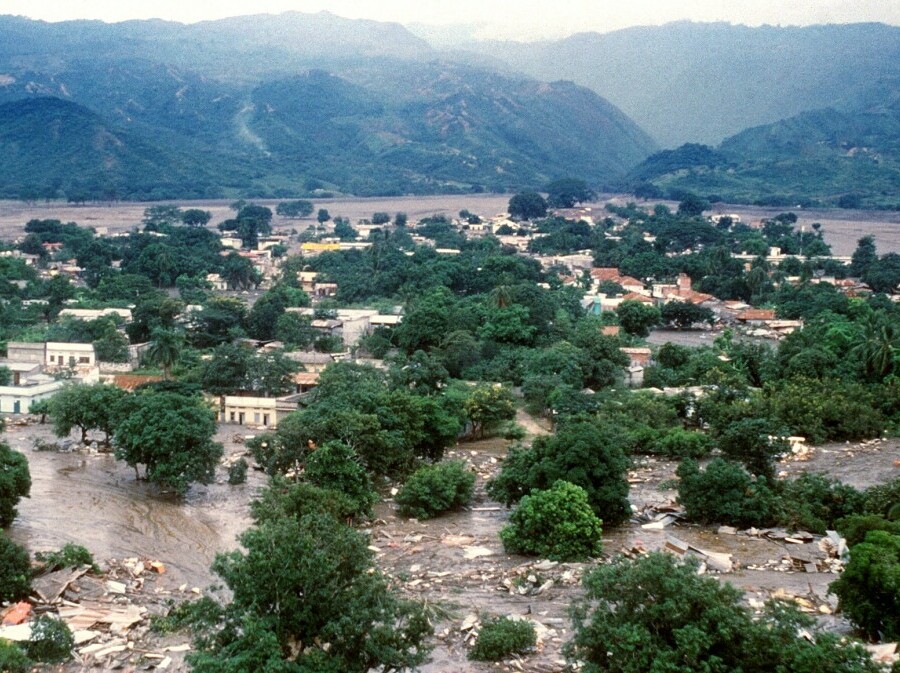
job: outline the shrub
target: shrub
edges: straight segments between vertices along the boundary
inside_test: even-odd
[[[879,530],[895,535],[900,535],[900,521],[891,521],[877,515],[852,515],[835,521],[835,527],[845,539],[848,547],[852,547],[864,541],[868,531]]]
[[[675,428],[670,430],[656,440],[652,446],[651,452],[677,458],[701,458],[709,455],[712,448],[712,442],[708,436],[701,432],[685,430],[681,428]]]
[[[830,585],[830,589],[839,599],[839,607],[852,622],[868,637],[888,641],[900,638],[900,536],[877,530],[867,533],[863,542],[851,548],[849,561],[839,579]]]
[[[501,530],[500,535],[507,552],[539,556],[559,561],[577,561],[598,555],[601,550],[602,522],[591,509],[585,490],[571,483],[559,480],[548,490],[537,490],[524,497],[510,519],[510,524]]]
[[[751,526],[770,525],[775,519],[778,505],[776,497],[768,487],[764,478],[755,479],[738,464],[715,458],[702,472],[693,460],[686,460],[680,464],[676,473],[679,478],[678,491],[679,502],[685,507],[687,519],[701,523],[719,523],[740,526]]]
[[[535,646],[536,642],[536,634],[534,626],[531,622],[523,620],[517,620],[506,617],[501,617],[488,620],[483,623],[475,644],[468,654],[469,659],[480,661],[497,661],[505,658],[513,654],[520,654]]]
[[[4,442],[0,441],[0,528],[5,528],[11,524],[17,513],[16,506],[21,497],[27,497],[30,491],[31,481],[26,457],[20,453],[12,449]]]
[[[878,673],[879,668],[859,644],[849,643],[833,634],[814,633],[812,618],[785,604],[771,602],[758,621],[742,605],[743,593],[731,585],[697,573],[697,561],[680,563],[669,555],[659,552],[598,567],[584,575],[585,597],[574,609],[574,636],[566,651],[568,658],[582,662],[584,671],[612,673],[645,673],[650,670],[677,673],[740,671],[744,673],[770,673],[775,670],[802,673]],[[808,639],[797,635],[801,628],[812,634]]]
[[[424,519],[432,518],[444,512],[462,507],[470,501],[473,493],[475,476],[461,461],[449,461],[419,468],[409,478],[396,497],[401,515]]]
[[[764,418],[745,418],[732,423],[724,431],[718,439],[718,447],[726,457],[732,460],[742,462],[751,473],[770,478],[774,477],[774,459],[787,452],[789,447],[784,440],[771,438],[775,433],[771,420]]]
[[[221,619],[223,615],[223,607],[209,597],[204,597],[194,601],[186,601],[172,606],[166,615],[158,615],[151,617],[151,629],[158,633],[172,633],[188,629],[198,629],[203,630],[214,627]]]
[[[864,510],[864,495],[853,487],[819,474],[804,474],[797,478],[783,483],[782,492],[783,505],[780,523],[788,528],[805,530],[822,534],[828,529],[833,528],[837,519],[860,513]]]
[[[889,482],[869,487],[864,494],[866,503],[865,508],[868,513],[880,515],[892,520],[900,520],[900,511],[897,510],[900,505],[900,477]]]
[[[525,428],[513,421],[508,421],[501,426],[500,430],[500,434],[504,439],[512,441],[520,441],[525,438],[526,434],[527,434]]]
[[[0,531],[0,601],[14,601],[27,597],[31,591],[30,578],[31,570],[28,552],[8,538],[4,532]]]
[[[99,568],[95,563],[94,559],[90,552],[83,546],[70,543],[66,543],[60,550],[47,552],[36,552],[35,559],[44,565],[44,570],[49,572],[66,568],[74,568],[82,566],[89,566],[95,573],[99,572]]]
[[[307,460],[305,478],[311,483],[321,488],[329,489],[341,493],[352,505],[352,516],[367,516],[371,514],[371,508],[378,499],[365,468],[360,464],[358,456],[352,448],[342,442],[328,442],[311,453]]]
[[[62,621],[44,614],[32,623],[32,631],[27,650],[28,656],[33,660],[44,663],[58,663],[68,660],[71,656],[71,651],[74,645],[74,637],[68,626]]]
[[[247,461],[242,457],[230,465],[228,469],[228,483],[231,485],[238,485],[246,483],[249,465]]]
[[[269,487],[263,490],[259,498],[251,503],[251,516],[258,523],[277,520],[286,517],[299,519],[310,514],[326,514],[341,520],[353,517],[356,511],[356,504],[343,494],[333,490],[318,487],[308,483],[293,483],[282,477],[276,477],[271,480]]]
[[[536,438],[531,447],[514,449],[510,451],[499,474],[488,485],[489,495],[505,504],[511,505],[533,490],[547,490],[558,480],[570,482],[584,489],[594,512],[608,525],[618,525],[629,518],[631,512],[628,500],[628,483],[626,477],[628,461],[622,449],[624,439],[621,433],[611,426],[599,426],[591,421],[576,418],[559,425],[556,435]]]
[[[28,673],[31,669],[32,663],[28,658],[22,649],[13,643],[4,640],[0,640],[0,670],[9,673]]]

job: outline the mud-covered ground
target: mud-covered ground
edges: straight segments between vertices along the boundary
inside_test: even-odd
[[[448,452],[448,458],[466,460],[477,473],[476,495],[470,509],[421,522],[398,517],[389,496],[377,507],[375,520],[366,527],[378,564],[402,593],[427,603],[437,623],[431,658],[422,670],[433,673],[497,670],[495,665],[467,661],[466,652],[483,616],[510,615],[534,621],[541,641],[536,653],[501,666],[505,669],[541,672],[562,670],[562,645],[570,636],[569,605],[580,596],[580,578],[591,564],[556,564],[504,553],[498,535],[510,512],[485,494],[485,483],[500,467],[509,442],[495,439],[461,444]],[[181,504],[134,480],[134,472],[101,454],[32,452],[33,437],[51,438],[47,425],[9,426],[7,440],[28,456],[34,482],[32,497],[20,504],[20,515],[10,531],[15,539],[34,550],[58,547],[68,540],[86,545],[98,559],[137,557],[165,562],[167,574],[152,577],[134,600],[153,613],[163,611],[166,600],[196,597],[192,588],[202,591],[214,580],[208,568],[216,552],[235,547],[235,536],[248,524],[247,505],[264,480],[260,473],[251,473],[248,485],[233,487],[224,483],[225,471],[220,469],[219,483],[194,489]],[[733,554],[735,568],[731,573],[712,575],[744,589],[751,608],[781,589],[820,619],[826,627],[846,631],[847,625],[834,613],[835,601],[826,591],[833,578],[816,543],[799,544],[744,534],[719,533],[717,528],[676,523],[660,530],[644,529],[639,521],[608,532],[604,538],[605,557],[665,547],[669,535],[705,551]],[[838,477],[860,488],[900,476],[900,442],[894,439],[855,445],[838,444],[816,447],[806,462],[786,462],[780,468],[785,475],[817,470]],[[670,460],[636,459],[629,476],[632,503],[638,511],[674,502],[675,492],[671,487],[676,464]],[[186,643],[186,636],[157,637],[140,627],[132,650],[115,656],[121,670],[142,670],[149,662],[147,653],[166,652],[164,647]],[[784,558],[803,554],[818,561],[825,572],[796,572]],[[245,450],[233,440],[239,429],[224,427],[219,434],[230,456]],[[543,423],[520,412],[518,420],[532,436],[547,431]],[[70,671],[107,670],[111,661],[72,663]],[[185,671],[181,653],[173,651],[169,671]]]
[[[880,254],[900,251],[900,212],[865,210],[767,208],[726,204],[717,204],[709,213],[737,213],[745,223],[753,223],[789,210],[799,215],[798,225],[810,232],[812,223],[821,223],[825,240],[833,247],[834,255],[851,255],[859,238],[866,235],[874,236]],[[472,194],[401,197],[313,199],[316,208],[326,208],[332,217],[344,216],[354,223],[377,212],[406,212],[412,221],[431,215],[455,216],[464,208],[483,217],[491,217],[506,211],[510,195]],[[153,203],[127,202],[75,205],[58,202],[38,202],[0,201],[0,239],[9,240],[22,235],[24,226],[30,219],[53,219],[106,229],[111,233],[129,230],[140,225],[144,210]],[[211,226],[233,216],[227,200],[209,201],[178,201],[173,204],[186,208],[200,208],[212,212]],[[276,230],[305,229],[316,222],[314,218],[289,219],[276,216],[272,222]],[[635,199],[629,196],[602,195],[599,202],[585,205],[601,212],[607,200],[622,204]],[[255,200],[275,210],[276,200]],[[678,203],[668,202],[672,209],[677,208]],[[645,202],[642,206],[652,206],[654,202]]]

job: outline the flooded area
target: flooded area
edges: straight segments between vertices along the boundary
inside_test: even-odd
[[[236,535],[248,526],[247,506],[256,488],[264,482],[259,474],[251,474],[247,485],[228,486],[223,469],[217,476],[220,483],[193,487],[185,500],[163,493],[145,482],[136,482],[133,470],[110,455],[82,452],[62,453],[32,450],[34,438],[53,441],[50,425],[8,426],[5,438],[12,447],[27,455],[32,480],[31,497],[19,502],[19,515],[9,530],[11,537],[33,552],[58,548],[68,542],[80,544],[88,548],[98,560],[139,556],[164,561],[174,582],[203,587],[212,581],[209,567],[217,552],[234,548]],[[226,445],[226,452],[243,449],[230,442],[230,432],[220,432],[216,439]]]
[[[465,654],[484,617],[506,615],[534,621],[540,639],[538,651],[517,663],[518,670],[546,673],[563,670],[562,646],[570,637],[569,606],[581,595],[580,580],[592,564],[550,562],[505,553],[497,533],[508,521],[510,510],[487,497],[484,485],[500,468],[510,442],[494,439],[462,444],[447,452],[447,458],[465,460],[477,474],[476,496],[468,509],[426,521],[399,518],[389,497],[377,506],[374,520],[364,527],[379,565],[401,593],[426,603],[436,624],[433,654],[422,670],[427,673],[495,670],[495,665],[468,661]],[[68,541],[86,545],[100,561],[137,556],[162,561],[169,570],[155,584],[170,590],[183,584],[203,590],[214,580],[208,568],[216,553],[235,547],[235,536],[248,525],[248,502],[265,480],[260,472],[251,471],[249,484],[235,487],[224,484],[225,470],[220,468],[215,485],[194,488],[183,502],[134,480],[134,471],[105,454],[36,452],[31,448],[34,438],[52,439],[49,425],[9,426],[6,440],[28,456],[33,480],[32,497],[23,501],[10,534],[33,551],[58,547]],[[735,567],[728,573],[716,574],[711,564],[707,572],[744,590],[748,607],[757,608],[774,594],[787,596],[818,617],[825,628],[847,631],[847,624],[834,613],[836,602],[827,585],[837,577],[825,564],[817,541],[796,542],[678,522],[655,529],[642,526],[641,514],[674,505],[673,478],[677,464],[670,460],[637,457],[629,472],[630,498],[639,520],[604,533],[604,562],[621,553],[633,555],[666,547],[672,539],[712,554],[731,554]],[[785,462],[780,467],[783,476],[808,471],[826,472],[861,488],[900,476],[900,441],[889,439],[855,445],[834,444],[815,447],[806,462]],[[520,412],[517,419],[531,437],[550,431],[546,423]],[[218,438],[226,447],[226,455],[245,451],[234,439],[235,428],[221,428]],[[819,559],[820,572],[799,572],[790,559],[799,555]],[[180,659],[170,670],[187,670]]]
[[[821,223],[825,241],[832,246],[834,255],[850,256],[861,236],[872,235],[875,239],[879,253],[900,252],[900,212],[868,210],[766,208],[725,204],[717,204],[707,214],[734,213],[750,224],[786,211],[795,211],[799,218],[798,225],[809,228],[815,222]],[[404,197],[376,197],[366,198],[344,197],[325,199],[312,198],[316,208],[326,208],[332,216],[348,217],[352,222],[371,218],[374,212],[405,212],[412,221],[433,215],[455,216],[465,208],[485,218],[506,212],[510,195],[506,194],[465,194]],[[77,205],[60,202],[40,202],[0,201],[0,238],[12,239],[22,234],[25,223],[32,219],[53,219],[106,229],[111,233],[128,230],[140,226],[145,208],[161,202],[118,202]],[[208,210],[212,215],[211,226],[233,216],[229,200],[170,202],[181,207]],[[288,219],[275,215],[272,225],[277,229],[303,229],[316,222],[314,218]],[[600,213],[601,219],[607,200],[622,205],[636,199],[629,195],[600,195],[601,201],[584,205]],[[254,199],[255,203],[269,207],[274,211],[278,200]],[[641,207],[651,207],[656,201],[638,202]],[[664,202],[674,209],[679,205],[674,202]]]

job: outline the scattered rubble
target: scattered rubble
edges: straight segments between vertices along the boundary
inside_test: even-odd
[[[173,665],[173,659],[168,653],[181,653],[191,650],[187,643],[163,647],[156,654],[146,648],[150,616],[163,614],[169,609],[165,602],[177,593],[151,584],[166,571],[164,564],[152,559],[129,558],[120,561],[110,560],[102,574],[93,574],[88,567],[62,569],[39,576],[32,582],[33,594],[32,599],[14,604],[1,612],[0,639],[26,643],[31,638],[31,620],[38,615],[54,614],[70,628],[74,636],[76,660],[82,670],[111,670],[126,667],[134,671],[139,662],[144,670],[164,670]]]

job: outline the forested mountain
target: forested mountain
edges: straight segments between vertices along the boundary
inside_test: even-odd
[[[689,191],[717,200],[779,206],[806,204],[840,205],[846,207],[900,207],[900,98],[893,98],[859,112],[840,112],[830,108],[806,112],[778,122],[748,129],[727,139],[715,150],[706,146],[691,144],[652,155],[631,172],[629,186],[645,194],[674,195]]]
[[[842,111],[862,110],[900,78],[900,28],[877,24],[826,25],[806,27],[757,27],[681,22],[655,27],[635,27],[604,34],[582,33],[562,40],[534,43],[474,42],[459,46],[508,64],[513,69],[540,78],[566,78],[593,89],[624,111],[666,148],[690,142],[714,144],[749,127],[771,123],[807,111],[829,107]]]
[[[118,24],[84,21],[53,24],[0,16],[0,103],[8,103],[0,133],[0,152],[5,153],[0,181],[1,197],[30,196],[152,198],[302,195],[310,186],[359,195],[521,189],[573,174],[608,185],[657,148],[651,139],[621,112],[592,91],[567,83],[545,84],[520,75],[501,75],[486,69],[443,61],[422,41],[398,25],[341,19],[326,13],[311,15],[291,13],[279,17],[257,16],[186,25],[157,21],[135,21]],[[44,138],[49,122],[58,131],[52,143]],[[62,157],[79,170],[66,172],[59,166]]]

